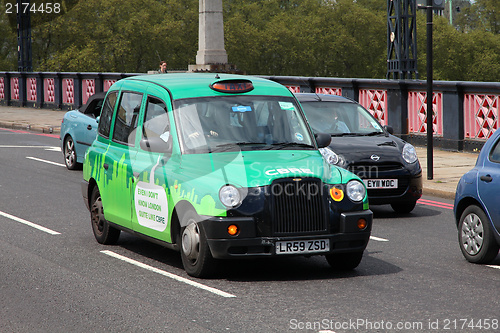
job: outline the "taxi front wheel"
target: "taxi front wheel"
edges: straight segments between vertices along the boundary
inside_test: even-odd
[[[181,228],[179,237],[180,249],[183,266],[188,275],[195,277],[207,277],[211,275],[215,272],[216,261],[212,256],[207,242],[205,233],[202,227],[198,224],[199,218],[197,214],[193,211],[189,211],[183,216],[181,225],[186,226]]]
[[[334,270],[344,271],[351,270],[355,269],[360,263],[362,259],[363,252],[355,252],[353,253],[338,253],[325,255],[327,261]]]
[[[120,230],[115,228],[111,227],[104,217],[102,201],[100,195],[99,189],[95,186],[92,192],[91,199],[91,212],[90,210],[92,229],[95,237],[98,243],[103,244],[114,244],[117,242],[120,235]]]

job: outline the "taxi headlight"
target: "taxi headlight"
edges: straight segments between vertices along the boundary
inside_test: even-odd
[[[403,148],[402,152],[402,156],[407,163],[411,164],[417,161],[418,157],[415,149],[414,146],[408,143],[406,143]]]
[[[340,160],[338,155],[328,147],[324,147],[326,148],[320,148],[319,150],[323,157],[329,164],[334,165],[338,164],[339,160]]]
[[[231,185],[226,185],[222,186],[219,192],[219,198],[222,203],[227,207],[229,208],[233,208],[241,204],[241,196],[237,188]]]
[[[357,180],[352,180],[347,183],[346,188],[346,192],[348,197],[354,202],[359,202],[363,200],[365,198],[366,192],[365,186],[359,181]]]

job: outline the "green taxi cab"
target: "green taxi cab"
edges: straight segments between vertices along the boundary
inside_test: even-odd
[[[364,184],[356,175],[328,163],[318,149],[329,145],[330,135],[313,134],[297,101],[287,88],[277,83],[256,77],[209,73],[191,73],[135,76],[118,81],[107,92],[99,121],[97,138],[86,152],[83,168],[82,194],[90,213],[92,229],[96,240],[102,244],[115,244],[123,230],[180,252],[184,268],[190,276],[205,277],[215,273],[219,259],[306,255],[324,255],[331,266],[337,269],[352,269],[358,266],[370,237],[372,217]]]

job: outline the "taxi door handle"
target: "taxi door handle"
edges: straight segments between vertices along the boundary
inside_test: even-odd
[[[494,179],[490,176],[492,175],[487,174],[489,175],[481,176],[480,179],[481,180],[489,183],[490,182]]]
[[[108,170],[109,166],[107,163],[104,163],[103,166],[105,170]]]
[[[87,128],[88,130],[92,130],[92,126],[90,125],[88,125]]]

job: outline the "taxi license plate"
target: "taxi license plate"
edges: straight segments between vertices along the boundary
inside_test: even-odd
[[[329,239],[319,239],[315,240],[311,240],[289,241],[277,241],[275,245],[276,245],[276,254],[302,254],[324,252],[328,252],[330,249]]]
[[[363,181],[368,189],[387,189],[398,188],[398,179],[364,179]]]

